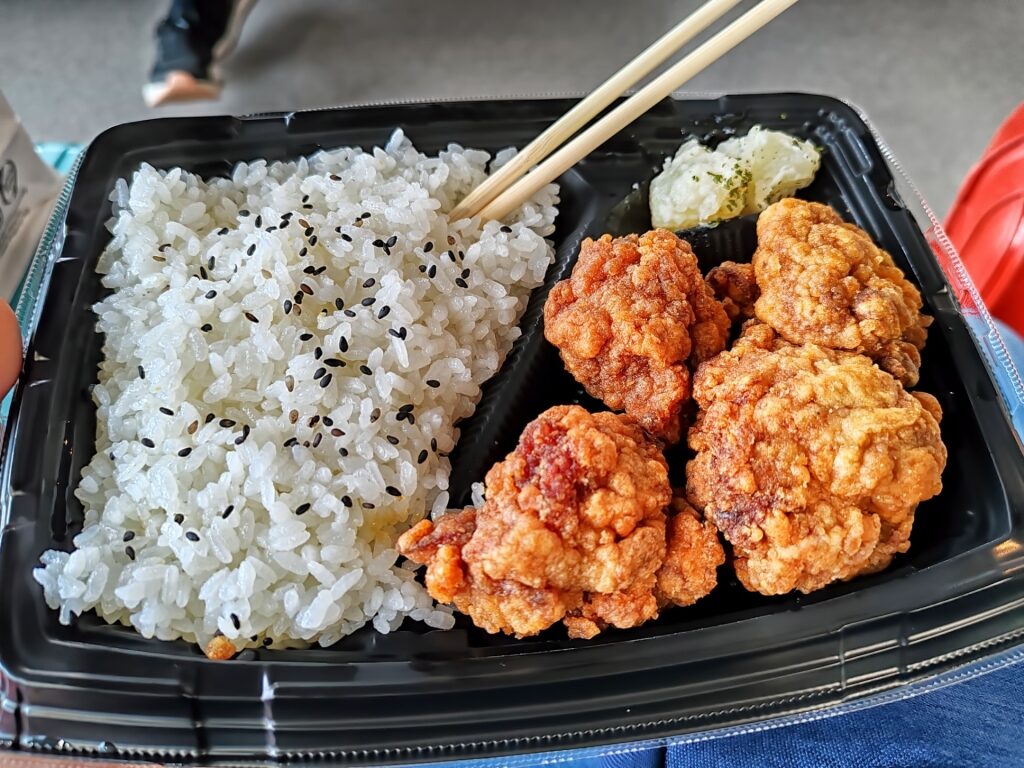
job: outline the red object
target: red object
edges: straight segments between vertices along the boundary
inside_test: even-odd
[[[960,190],[947,218],[945,228],[991,313],[1024,336],[1024,103],[999,128],[978,164],[972,169]]]

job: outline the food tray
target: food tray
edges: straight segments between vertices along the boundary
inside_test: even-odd
[[[562,201],[554,237],[558,259],[524,314],[524,332],[464,431],[453,461],[453,502],[468,500],[469,484],[514,446],[522,426],[549,404],[586,400],[541,335],[540,314],[549,286],[568,273],[582,238],[609,230],[646,230],[645,184],[687,134],[713,142],[758,124],[810,138],[825,150],[817,180],[799,195],[828,203],[869,232],[920,285],[932,324],[920,387],[938,396],[945,413],[941,428],[950,453],[941,496],[920,506],[911,550],[883,573],[828,587],[809,596],[764,597],[748,593],[727,578],[709,598],[632,631],[608,631],[592,641],[570,641],[560,629],[526,640],[490,636],[461,620],[452,632],[427,631],[415,624],[384,637],[367,628],[328,649],[244,652],[233,662],[211,662],[190,644],[151,641],[87,615],[68,628],[46,607],[31,572],[42,550],[68,546],[82,515],[72,489],[93,451],[95,412],[89,396],[102,346],[89,308],[102,293],[93,266],[106,243],[112,184],[142,162],[205,174],[226,174],[238,160],[292,158],[328,146],[381,144],[400,126],[423,152],[436,152],[451,141],[492,150],[525,143],[572,105],[564,99],[380,106],[261,116],[163,119],[120,126],[100,135],[84,155],[56,244],[49,284],[4,441],[0,558],[0,739],[17,748],[131,759],[223,763],[316,759],[337,763],[394,764],[532,752],[686,734],[836,705],[928,679],[1008,648],[1024,634],[1024,457],[1012,423],[1022,404],[1001,398],[995,376],[1014,384],[1015,370],[1000,357],[1001,344],[934,220],[917,220],[900,196],[889,156],[856,109],[832,98],[797,93],[664,101],[560,178]],[[749,259],[750,220],[703,233],[697,247],[704,268],[721,259]],[[680,482],[685,448],[670,453],[675,481]]]

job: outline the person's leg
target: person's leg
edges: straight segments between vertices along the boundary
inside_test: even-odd
[[[167,15],[158,25],[156,31],[156,54],[149,80],[143,90],[144,99],[150,107],[175,101],[217,98],[221,86],[213,70],[218,57],[226,54],[237,40],[243,20],[255,0],[173,0]]]

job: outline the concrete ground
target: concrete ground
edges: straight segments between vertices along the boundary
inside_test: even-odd
[[[0,87],[37,140],[87,141],[109,125],[159,115],[242,113],[428,97],[505,96],[579,92],[593,87],[697,5],[697,0],[407,0],[262,0],[252,13],[237,51],[225,64],[226,87],[219,102],[148,111],[139,97],[152,51],[152,28],[168,0],[0,0]],[[686,90],[731,92],[803,89],[840,96],[863,106],[927,198],[942,213],[999,122],[1022,98],[1024,3],[1018,0],[805,0],[689,84]]]

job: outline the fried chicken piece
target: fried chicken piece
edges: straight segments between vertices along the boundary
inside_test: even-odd
[[[526,427],[515,451],[488,471],[484,506],[423,521],[399,538],[398,551],[413,561],[427,564],[426,585],[434,599],[453,604],[487,632],[530,636],[562,620],[573,637],[592,637],[608,626],[631,628],[659,615],[655,581],[666,555],[666,508],[671,496],[666,463],[657,445],[628,417],[610,413],[591,414],[578,406],[557,406],[543,413]],[[714,585],[702,572],[690,590],[693,595]]]
[[[207,644],[204,650],[205,655],[212,660],[229,660],[238,652],[232,643],[225,637],[221,635],[216,635]]]
[[[731,321],[740,322],[754,317],[754,305],[760,294],[755,277],[753,264],[727,261],[710,270],[706,279],[715,296],[722,304]]]
[[[688,439],[697,456],[687,466],[687,495],[733,546],[736,575],[747,589],[770,595],[797,590],[807,593],[837,581],[886,568],[894,555],[907,551],[917,503],[939,494],[947,454],[938,429],[941,411],[935,398],[925,393],[907,393],[896,380],[865,357],[812,345],[794,346],[780,339],[766,325],[751,323],[731,350],[702,366],[695,377],[694,397],[702,409]]]
[[[667,539],[667,549],[665,559],[657,574],[657,592],[661,603],[673,603],[680,606],[690,605],[711,592],[717,582],[717,568],[725,562],[725,556],[716,528],[689,504],[685,497],[677,493],[671,504],[672,517],[668,520]]]
[[[690,246],[667,230],[653,230],[641,236],[632,235],[613,239],[610,235],[584,241],[570,278],[555,285],[544,305],[545,337],[558,348],[567,370],[594,396],[614,410],[624,410],[653,435],[671,444],[680,440],[684,407],[691,398],[691,369],[724,349],[730,321],[703,279]]]
[[[845,223],[830,206],[787,198],[767,208],[757,220],[758,247],[752,260],[761,294],[755,305],[756,316],[794,344],[809,343],[868,355],[907,386],[915,385],[919,379],[920,354],[931,318],[921,313],[922,303],[919,291],[906,279],[889,254],[875,245],[868,234],[853,224]]]

